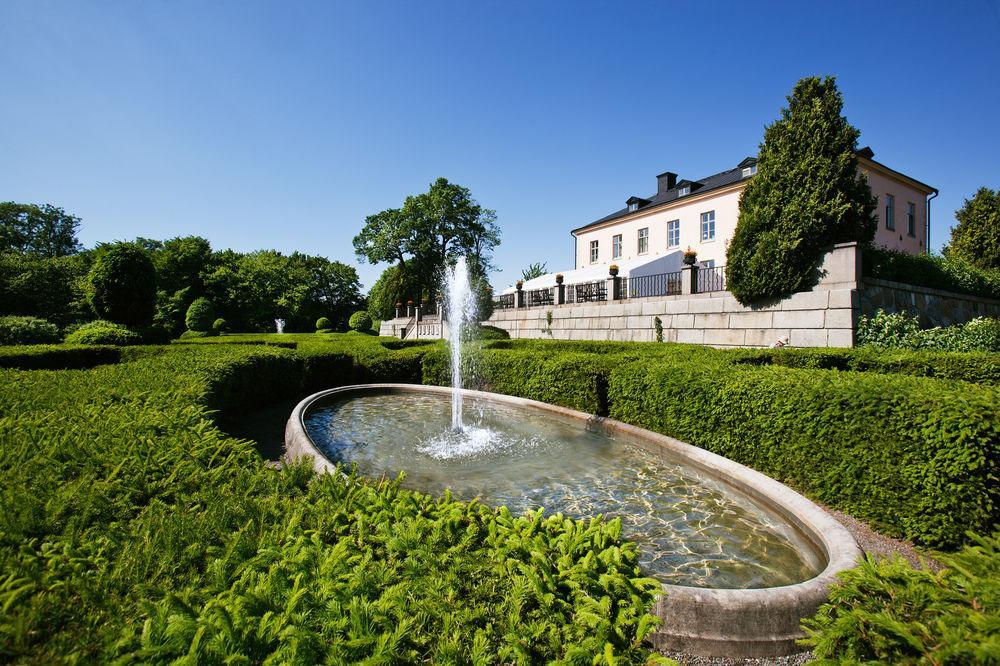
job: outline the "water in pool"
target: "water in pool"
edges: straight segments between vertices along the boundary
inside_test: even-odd
[[[439,493],[448,487],[458,499],[478,498],[493,506],[506,505],[514,514],[543,506],[548,513],[561,512],[572,517],[615,516],[622,518],[624,535],[638,544],[646,573],[666,583],[713,588],[760,588],[798,583],[814,576],[823,565],[814,549],[786,522],[720,482],[649,446],[589,431],[543,411],[466,397],[464,431],[452,431],[451,397],[442,394],[384,393],[355,395],[335,402],[317,404],[306,416],[307,433],[332,461],[357,464],[359,473],[371,477],[406,475],[403,486],[424,492]]]

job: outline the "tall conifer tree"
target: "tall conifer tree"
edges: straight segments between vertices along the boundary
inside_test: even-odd
[[[738,225],[727,252],[728,288],[741,303],[783,297],[812,286],[816,278],[816,268],[825,250],[834,243],[849,241],[869,242],[875,237],[876,221],[873,214],[877,204],[864,177],[858,174],[856,152],[859,133],[842,115],[843,100],[833,77],[812,77],[799,80],[788,99],[788,106],[782,109],[781,118],[766,128],[758,157],[758,171],[742,193]]]

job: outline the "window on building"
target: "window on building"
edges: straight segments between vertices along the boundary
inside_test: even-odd
[[[916,236],[915,207],[915,204],[910,201],[907,205],[907,232],[909,236],[914,237]]]
[[[667,226],[668,236],[668,247],[676,247],[680,245],[680,220],[673,220],[668,222]]]
[[[753,165],[748,167],[744,167],[742,170],[742,178],[746,178],[753,175],[757,173],[757,166]]]
[[[638,208],[638,203],[633,202],[635,203],[632,203],[628,204],[628,210],[629,212],[633,212],[637,210]]]
[[[622,235],[618,234],[613,236],[613,259],[621,258],[622,254]]]
[[[638,254],[644,254],[648,252],[649,238],[649,228],[643,228],[638,231]]]
[[[598,261],[599,253],[598,240],[594,240],[590,242],[590,259],[591,263],[595,263]]]
[[[683,196],[684,196],[690,193],[690,186],[682,186],[678,191],[678,197]]]
[[[702,242],[713,241],[715,238],[715,211],[709,211],[701,214],[701,238]]]
[[[889,230],[895,230],[894,221],[894,195],[887,194],[885,198],[885,228]]]

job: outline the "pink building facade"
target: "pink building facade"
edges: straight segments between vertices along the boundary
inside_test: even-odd
[[[680,270],[682,253],[689,247],[697,252],[699,264],[705,267],[723,266],[726,260],[726,250],[736,228],[741,192],[756,172],[756,159],[749,157],[734,168],[697,181],[677,180],[676,174],[667,172],[657,177],[657,193],[648,199],[630,196],[624,209],[573,231],[576,245],[574,270],[639,259],[665,257],[667,270]],[[936,189],[873,160],[873,153],[867,148],[858,152],[858,166],[878,200],[876,245],[914,254],[926,252],[929,236],[930,201],[937,193]]]

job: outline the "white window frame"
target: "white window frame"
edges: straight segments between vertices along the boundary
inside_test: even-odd
[[[590,263],[597,263],[599,256],[599,240],[591,240],[590,243]]]
[[[622,254],[623,246],[623,238],[622,234],[618,234],[613,236],[612,241],[612,258],[615,259],[621,258]]]
[[[668,221],[667,226],[667,248],[680,247],[680,220],[678,219]]]
[[[888,230],[895,231],[894,217],[895,205],[895,199],[893,194],[885,194],[885,228]]]
[[[916,237],[916,220],[915,213],[916,207],[913,202],[907,202],[907,234],[911,237]]]
[[[701,235],[700,233],[701,242],[713,242],[716,237],[716,227],[715,210],[712,210],[701,213],[700,217],[701,221]]]
[[[684,196],[690,193],[690,186],[684,186],[678,190],[678,197]]]
[[[629,212],[633,212],[637,211],[638,207],[638,203],[637,202],[633,202],[633,203],[628,204],[628,210]]]
[[[638,229],[637,238],[637,254],[644,255],[648,253],[649,249],[649,227]]]
[[[742,170],[742,177],[745,178],[749,177],[757,173],[757,165],[753,165],[748,167],[744,167]]]

